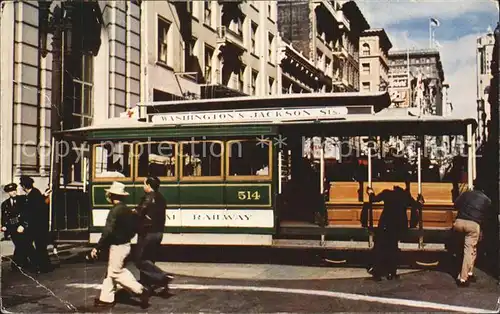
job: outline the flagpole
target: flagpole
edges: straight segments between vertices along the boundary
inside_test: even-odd
[[[432,22],[430,18],[429,21],[429,48],[432,48]]]
[[[411,100],[412,100],[411,96],[411,92],[410,73],[410,64],[409,47],[408,38],[406,37],[406,41],[407,59],[407,78],[408,96],[408,107],[411,107],[412,105]]]

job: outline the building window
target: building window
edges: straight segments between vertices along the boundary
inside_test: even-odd
[[[363,82],[362,84],[363,90],[361,91],[365,92],[369,92],[370,90],[370,82]]]
[[[158,18],[158,57],[157,55],[158,62],[160,62],[166,65],[168,61],[167,57],[168,55],[168,34],[170,27],[171,24],[163,19],[162,18]]]
[[[256,43],[257,27],[258,27],[256,23],[252,22],[251,25],[251,53],[256,54]]]
[[[331,58],[326,57],[325,61],[326,65],[326,73],[329,75],[331,75],[332,69],[332,60],[329,59]]]
[[[211,6],[211,0],[205,0],[204,3],[204,22],[206,25],[211,26],[212,13]]]
[[[274,56],[273,51],[274,37],[270,32],[268,35],[268,61],[272,63],[274,63]]]
[[[254,70],[252,70],[251,81],[251,95],[256,95],[257,80],[258,76],[258,72]]]
[[[93,78],[93,56],[83,54],[81,60],[80,67],[75,67],[75,72],[73,78],[73,86],[74,90],[73,97],[73,110],[72,114],[73,118],[73,127],[82,127],[91,125],[92,121],[92,100]]]
[[[363,62],[362,67],[363,74],[365,74],[369,75],[370,73],[370,64],[368,63],[364,63]]]
[[[197,71],[195,67],[195,65],[198,61],[194,59],[195,53],[195,47],[197,40],[198,39],[194,37],[190,40],[189,40],[184,44],[186,45],[185,50],[184,71],[189,72],[193,72]]]
[[[323,54],[321,51],[321,50],[318,49],[317,52],[317,56],[316,65],[320,70],[324,71]]]
[[[365,42],[362,46],[362,55],[365,56],[369,56],[370,54],[370,46],[366,43]]]
[[[246,66],[245,64],[241,64],[241,66],[238,78],[238,87],[239,91],[244,92],[244,76],[246,68]]]
[[[243,36],[243,32],[242,27],[243,19],[242,17],[238,17],[232,20],[231,19],[230,29],[240,36],[241,37]]]
[[[268,88],[269,92],[269,95],[273,95],[274,93],[274,78],[270,77],[269,76],[268,84],[269,84]]]
[[[204,56],[205,68],[205,80],[208,84],[209,83],[211,82],[212,72],[212,61],[214,53],[214,48],[211,47],[207,45],[205,45],[205,52]]]

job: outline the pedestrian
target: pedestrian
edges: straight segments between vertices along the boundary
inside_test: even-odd
[[[385,276],[390,280],[398,278],[397,271],[399,248],[398,244],[402,236],[408,230],[408,223],[407,210],[410,206],[412,210],[412,216],[414,216],[416,211],[423,205],[423,199],[420,194],[416,200],[412,197],[409,191],[409,182],[406,182],[408,188],[404,189],[398,186],[394,186],[392,191],[387,189],[376,195],[371,187],[366,188],[369,196],[370,203],[384,201],[384,207],[375,232],[374,259],[374,265],[370,270],[374,280],[380,281],[381,277]]]
[[[11,267],[13,270],[17,270],[18,267],[25,268],[29,267],[35,257],[34,253],[34,249],[26,233],[28,225],[26,219],[22,206],[25,202],[25,197],[17,194],[17,184],[11,183],[4,186],[4,191],[9,194],[9,198],[1,204],[2,217],[1,222],[1,231],[10,233],[14,246],[14,250]]]
[[[475,278],[473,274],[474,266],[477,254],[477,246],[481,232],[481,225],[491,204],[491,200],[485,193],[479,181],[474,181],[474,189],[463,193],[456,199],[454,204],[455,208],[458,212],[457,217],[453,225],[453,230],[459,234],[465,236],[462,265],[461,270],[457,278],[457,284],[460,288],[468,286],[470,282],[474,282]]]
[[[119,285],[140,297],[142,308],[147,308],[149,300],[149,290],[138,282],[130,271],[125,267],[125,260],[130,253],[131,247],[130,240],[136,235],[136,223],[133,211],[125,205],[125,200],[129,193],[125,191],[125,185],[114,181],[110,188],[106,190],[106,197],[113,206],[108,214],[105,227],[96,247],[91,252],[91,257],[96,258],[101,250],[109,248],[109,257],[106,277],[103,282],[99,298],[95,298],[95,307],[112,307],[115,303],[116,286]]]
[[[28,223],[28,236],[31,242],[34,242],[36,255],[36,272],[49,272],[53,270],[53,267],[50,260],[47,249],[49,238],[49,210],[43,195],[34,185],[34,180],[30,177],[24,175],[20,177],[20,184],[26,195],[25,209]]]
[[[162,194],[158,191],[161,183],[157,177],[149,177],[145,179],[143,188],[145,193],[136,209],[138,217],[138,240],[135,255],[135,264],[140,272],[140,283],[152,289],[157,285],[164,288],[161,294],[167,297],[169,293],[168,285],[172,277],[155,265],[156,255],[160,249],[166,220],[166,201]]]

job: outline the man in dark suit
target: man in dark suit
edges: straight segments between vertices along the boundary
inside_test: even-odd
[[[156,177],[150,176],[144,182],[144,189],[145,193],[135,211],[139,217],[138,226],[138,240],[135,255],[135,264],[140,272],[140,282],[149,287],[160,286],[164,288],[161,294],[164,296],[169,296],[169,292],[168,283],[174,278],[155,265],[156,257],[156,253],[160,250],[166,219],[166,200],[159,191],[161,181]]]
[[[34,249],[26,233],[28,225],[26,219],[22,206],[25,202],[25,197],[17,195],[17,186],[15,183],[11,183],[4,186],[4,191],[9,194],[9,198],[1,203],[1,210],[2,214],[1,219],[1,229],[4,233],[8,233],[11,235],[12,241],[15,247],[13,258],[12,269],[16,270],[18,266],[24,268],[28,266],[30,261],[33,262],[34,256]]]
[[[399,250],[398,243],[408,228],[407,208],[411,208],[413,217],[415,211],[419,212],[424,202],[423,198],[420,194],[416,200],[412,197],[409,188],[409,182],[406,182],[406,189],[394,185],[393,190],[383,190],[380,194],[375,194],[372,188],[368,187],[367,192],[369,196],[370,203],[384,201],[384,207],[375,233],[374,260],[374,266],[371,272],[375,280],[380,281],[382,276],[386,276],[390,280],[397,277],[398,255]]]
[[[27,215],[28,227],[28,235],[35,245],[37,270],[41,272],[47,272],[53,270],[48,253],[47,249],[49,238],[49,211],[43,195],[38,189],[34,187],[34,181],[31,177],[25,176],[20,176],[20,184],[26,194],[26,199],[25,206]]]

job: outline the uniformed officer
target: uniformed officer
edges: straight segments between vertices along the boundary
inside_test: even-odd
[[[25,204],[25,196],[17,195],[17,186],[15,183],[11,183],[4,186],[4,191],[9,194],[9,198],[1,204],[2,217],[1,218],[1,230],[10,234],[15,247],[13,259],[14,263],[11,268],[16,269],[15,263],[21,267],[27,267],[34,257],[34,249],[26,233],[26,229],[28,226],[26,218],[23,209],[23,204]]]

